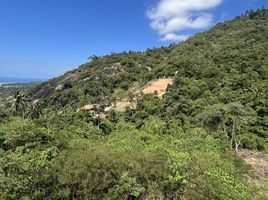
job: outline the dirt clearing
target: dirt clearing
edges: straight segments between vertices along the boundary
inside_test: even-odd
[[[238,153],[238,154],[244,159],[247,164],[251,165],[256,175],[260,177],[262,179],[268,181],[268,154],[263,154],[258,152],[254,152],[249,150],[243,150]]]
[[[239,151],[238,155],[242,157],[247,164],[251,166],[253,171],[257,177],[258,178],[247,177],[247,182],[251,185],[253,185],[256,189],[256,194],[254,198],[254,200],[261,200],[268,199],[268,154],[246,150],[242,150],[240,151]]]
[[[175,79],[169,78],[163,78],[165,79],[160,79],[152,82],[141,91],[145,94],[151,94],[155,95],[160,98],[162,98],[162,97],[166,92],[168,85],[172,85],[174,80]]]

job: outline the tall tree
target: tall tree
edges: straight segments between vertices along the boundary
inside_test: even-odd
[[[237,152],[243,138],[242,129],[250,123],[254,121],[254,111],[248,107],[245,106],[238,102],[233,102],[228,104],[215,104],[211,106],[207,106],[202,113],[198,114],[196,118],[204,125],[206,129],[212,132],[218,131],[223,132],[230,141],[230,146]]]
[[[17,92],[14,96],[14,100],[12,106],[12,112],[13,116],[17,116],[22,115],[20,116],[25,117],[26,111],[26,109],[29,103],[29,100],[26,94],[23,94],[19,92]]]

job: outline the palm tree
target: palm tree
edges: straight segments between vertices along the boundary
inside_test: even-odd
[[[14,96],[14,100],[12,106],[12,112],[13,116],[19,116],[21,113],[22,117],[24,117],[27,106],[28,106],[29,100],[26,94],[22,94],[19,92],[17,92]]]

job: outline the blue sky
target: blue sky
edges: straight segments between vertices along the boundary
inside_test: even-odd
[[[85,62],[90,55],[102,55],[130,50],[141,51],[154,47],[165,46],[172,42],[177,42],[185,39],[190,35],[207,29],[217,22],[230,19],[251,8],[258,8],[262,6],[268,7],[268,0],[148,0],[0,0],[0,76],[34,78],[39,78],[44,79],[56,76],[76,67]]]

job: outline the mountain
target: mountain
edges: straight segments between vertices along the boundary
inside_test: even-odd
[[[206,32],[200,33],[179,44],[173,44],[168,47],[155,48],[142,52],[126,52],[99,57],[92,55],[88,62],[76,69],[41,84],[26,94],[16,94],[12,108],[0,106],[0,196],[4,199],[165,199],[184,199],[199,200],[208,199],[231,200],[256,200],[267,199],[268,176],[264,169],[267,165],[267,155],[261,157],[268,149],[268,10],[263,8],[256,11],[249,11],[233,20],[220,23]],[[250,159],[255,160],[253,169],[242,160],[241,155],[245,155],[247,163],[251,164]],[[258,150],[262,153],[251,153]]]
[[[105,115],[105,110],[121,108],[123,104],[130,107],[135,107],[141,96],[140,93],[156,80],[170,79],[175,80],[169,86],[160,106],[159,111],[163,116],[175,118],[183,127],[194,126],[200,123],[211,123],[198,120],[201,115],[212,115],[212,113],[204,113],[209,111],[213,112],[225,105],[237,104],[242,110],[246,110],[257,117],[247,132],[255,134],[249,136],[254,142],[245,143],[242,145],[262,149],[266,145],[260,141],[259,137],[267,136],[267,126],[266,117],[267,111],[268,59],[267,55],[268,43],[268,31],[267,10],[261,9],[255,12],[251,11],[233,20],[220,23],[207,32],[197,34],[184,42],[166,47],[149,49],[144,52],[124,52],[120,54],[114,54],[101,57],[92,56],[89,62],[70,72],[44,83],[32,92],[32,99],[43,99],[43,106],[58,110],[88,108]],[[135,110],[133,120],[140,121],[140,127],[143,120],[137,118],[139,111]],[[217,118],[219,116],[209,116]]]
[[[43,98],[49,106],[55,106],[62,108],[66,106],[78,107],[91,103],[98,103],[102,101],[108,101],[114,93],[116,89],[122,89],[127,92],[132,88],[137,85],[141,87],[153,80],[171,76],[175,79],[193,80],[198,86],[202,83],[208,87],[208,91],[214,95],[218,96],[221,90],[228,86],[230,92],[241,93],[240,89],[250,90],[250,83],[245,83],[243,80],[249,81],[255,79],[263,83],[267,77],[267,40],[268,36],[267,31],[267,20],[265,10],[259,13],[238,17],[234,20],[220,23],[207,32],[199,33],[178,45],[171,45],[167,47],[149,49],[144,52],[127,52],[100,57],[92,56],[89,62],[72,71],[68,72],[64,75],[44,83],[33,92],[33,99]],[[176,81],[175,86],[179,84],[189,84]]]
[[[142,52],[126,52],[99,57],[93,55],[88,62],[76,69],[42,84],[31,92],[32,100],[41,100],[43,108],[62,111],[70,109],[75,110],[85,109],[101,115],[107,115],[109,110],[121,111],[132,108],[130,120],[138,126],[143,126],[144,120],[152,114],[160,114],[164,117],[176,119],[182,127],[194,127],[208,123],[212,132],[217,127],[219,122],[209,121],[221,117],[212,112],[217,112],[221,115],[229,109],[245,110],[253,116],[250,128],[246,131],[248,139],[241,146],[252,148],[265,149],[267,144],[260,138],[268,136],[267,119],[268,79],[268,13],[266,9],[260,9],[256,11],[249,11],[244,15],[237,17],[233,20],[220,23],[205,33],[198,33],[186,41],[179,44],[173,44],[168,47],[155,48]],[[150,90],[153,95],[155,89],[156,96],[161,93],[161,101],[158,109],[142,115],[143,109],[139,108],[143,93]],[[158,84],[159,90],[155,88],[154,84]]]

